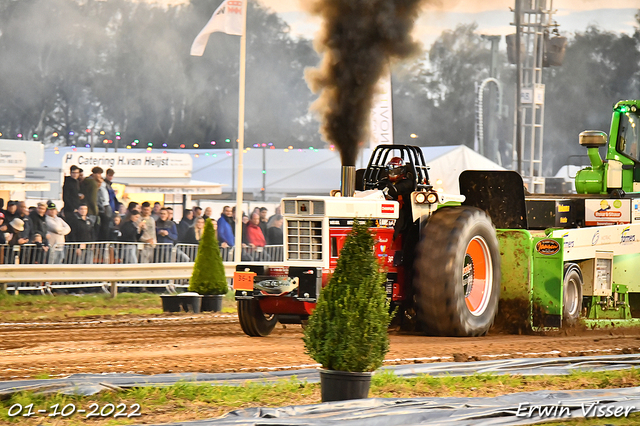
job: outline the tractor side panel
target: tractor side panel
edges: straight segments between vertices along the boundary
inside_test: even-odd
[[[536,327],[560,327],[561,323],[563,307],[563,279],[564,271],[563,248],[563,238],[533,238],[533,258],[532,291],[533,312],[532,325]]]
[[[501,290],[498,313],[496,319],[496,326],[508,332],[517,333],[522,332],[530,328],[531,299],[532,243],[531,234],[526,230],[497,230],[496,234],[500,245],[501,265]]]
[[[621,284],[627,286],[629,293],[640,293],[640,280],[638,280],[638,265],[640,262],[640,253],[635,254],[619,255],[614,257],[612,279],[614,284]]]

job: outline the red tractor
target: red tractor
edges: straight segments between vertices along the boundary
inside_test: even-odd
[[[284,219],[284,261],[269,263],[244,263],[237,266],[234,282],[240,325],[248,336],[267,336],[277,324],[304,323],[312,312],[320,292],[334,270],[341,249],[355,219],[369,222],[376,243],[375,252],[387,274],[386,290],[393,308],[399,307],[399,318],[407,324],[416,323],[430,333],[442,335],[476,336],[485,334],[494,322],[500,295],[500,256],[496,231],[488,214],[479,208],[463,204],[465,197],[437,192],[429,183],[428,168],[419,147],[401,145],[383,145],[375,149],[366,169],[355,171],[355,186],[350,186],[344,168],[342,191],[331,196],[284,198],[281,205]],[[382,183],[389,179],[389,163],[401,159],[400,163],[411,187],[409,193],[397,200],[387,199]],[[399,220],[405,222],[402,232],[394,232]]]

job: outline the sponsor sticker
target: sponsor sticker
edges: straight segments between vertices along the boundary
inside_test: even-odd
[[[621,233],[621,241],[620,239],[621,244],[627,244],[636,242],[636,235],[631,233],[630,227],[625,227]]]
[[[375,222],[377,222],[378,227],[394,227],[395,225],[396,220],[394,219],[379,219]]]
[[[395,212],[395,208],[394,204],[382,204],[381,207],[381,212],[384,214],[392,214]]]
[[[562,237],[564,240],[564,248],[573,248],[575,245],[575,241],[571,240],[568,240],[569,234],[568,232],[562,235]]]
[[[626,224],[631,222],[631,200],[627,199],[595,199],[591,200],[585,200],[585,226],[592,226],[609,225],[620,224]]]
[[[536,249],[540,254],[545,255],[553,255],[559,252],[560,248],[559,243],[554,240],[549,239],[545,239],[539,241],[536,245]]]

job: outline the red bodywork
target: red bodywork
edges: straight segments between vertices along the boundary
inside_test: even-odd
[[[392,284],[392,301],[400,301],[404,299],[404,293],[400,284],[404,275],[402,269],[394,266],[395,252],[401,250],[402,244],[401,237],[393,240],[394,229],[390,227],[370,227],[375,243],[375,254],[378,258],[383,269],[392,277],[397,277]],[[315,307],[315,303],[302,302],[290,297],[282,297],[282,295],[265,295],[259,299],[260,307],[264,313],[273,314],[306,315],[310,315]],[[330,227],[329,232],[330,255],[329,262],[329,269],[323,270],[322,283],[323,287],[327,284],[337,264],[338,256],[352,227]],[[268,275],[285,279],[288,275],[288,267],[271,267]]]

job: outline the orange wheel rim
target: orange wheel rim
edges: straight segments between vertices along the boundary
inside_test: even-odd
[[[472,315],[480,316],[486,310],[492,289],[492,265],[488,246],[485,240],[481,237],[477,236],[470,241],[466,249],[463,270],[463,285],[466,305]]]

